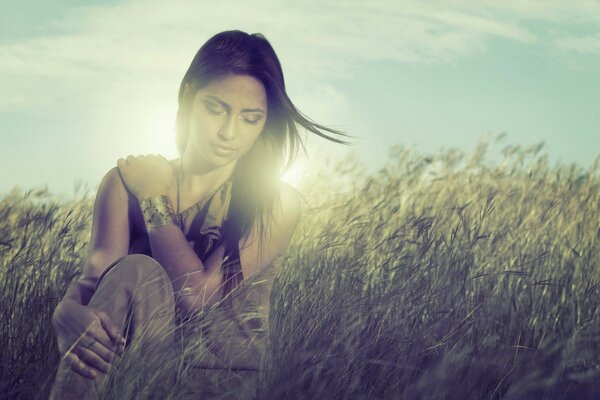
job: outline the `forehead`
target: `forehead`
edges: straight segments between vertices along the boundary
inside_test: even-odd
[[[219,97],[231,106],[235,108],[258,107],[267,107],[267,99],[266,92],[262,83],[254,77],[246,75],[226,75],[226,76],[215,79],[202,89],[197,92],[196,98],[208,95],[214,95]]]

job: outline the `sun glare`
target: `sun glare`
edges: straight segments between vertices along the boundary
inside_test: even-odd
[[[175,156],[177,156],[177,152],[175,142],[174,115],[171,113],[166,113],[157,114],[148,120],[147,131],[147,136],[151,144],[151,148],[156,149],[154,153],[158,153],[168,158]]]
[[[179,157],[175,144],[174,113],[168,112],[162,113],[155,113],[150,117],[145,119],[145,125],[141,135],[146,138],[147,144],[141,153],[146,152],[150,154],[160,154],[168,158]],[[307,171],[308,161],[305,157],[299,155],[292,166],[281,175],[281,180],[286,182],[298,189]]]
[[[294,163],[288,170],[281,175],[281,180],[285,181],[295,188],[298,189],[303,178],[307,170],[308,161],[301,159],[297,159]]]

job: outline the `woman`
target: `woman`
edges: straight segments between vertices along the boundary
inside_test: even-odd
[[[148,349],[159,350],[173,343],[167,329],[209,308],[231,303],[237,286],[244,280],[268,270],[287,247],[300,217],[300,195],[290,186],[278,180],[285,154],[290,166],[300,143],[296,123],[320,136],[339,143],[347,143],[324,134],[322,130],[346,136],[340,132],[311,122],[296,109],[286,94],[282,70],[276,54],[264,36],[235,30],[216,34],[200,48],[181,82],[176,127],[176,144],[181,157],[172,161],[156,155],[121,158],[102,180],[95,201],[89,254],[80,278],[72,284],[53,314],[53,324],[62,358],[51,395],[57,398],[80,398],[94,391],[128,344],[145,329]],[[217,351],[212,364],[217,365],[221,353]],[[233,367],[233,361],[222,368]]]

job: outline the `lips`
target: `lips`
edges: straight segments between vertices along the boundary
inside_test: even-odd
[[[232,151],[236,149],[231,147],[221,145],[213,144],[214,147],[223,151]]]

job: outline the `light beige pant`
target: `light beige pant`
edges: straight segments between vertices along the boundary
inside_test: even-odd
[[[149,256],[138,254],[123,256],[110,265],[101,277],[94,295],[89,302],[89,306],[105,311],[127,339],[127,348],[139,348],[144,355],[144,361],[151,363],[154,356],[164,351],[165,346],[173,348],[174,342],[175,307],[173,289],[166,272],[158,262]],[[93,399],[98,397],[98,388],[106,379],[106,374],[99,373],[95,380],[85,378],[69,369],[65,361],[61,360],[49,399]]]
[[[164,268],[153,258],[140,254],[131,254],[117,260],[109,266],[100,278],[95,292],[90,301],[89,306],[105,311],[127,339],[126,353],[135,352],[136,367],[129,376],[138,378],[142,371],[162,370],[162,375],[156,377],[161,383],[162,396],[153,389],[152,396],[148,396],[138,393],[126,397],[165,398],[164,394],[173,394],[175,383],[178,387],[176,393],[183,395],[205,394],[215,398],[231,398],[250,399],[254,396],[258,377],[258,371],[237,371],[229,369],[209,369],[190,366],[186,381],[177,383],[175,374],[181,365],[176,366],[178,351],[188,343],[186,339],[199,343],[196,329],[191,329],[192,325],[179,326],[175,306],[175,299],[171,282]],[[97,399],[103,391],[107,376],[100,373],[95,380],[87,379],[73,371],[61,360],[50,395],[50,399]],[[211,354],[201,345],[193,348],[192,352]],[[121,373],[125,367],[117,361],[112,363]],[[172,370],[174,374],[165,376],[163,372]],[[138,379],[154,380],[152,376]],[[217,382],[214,386],[208,387],[209,382]],[[139,361],[146,365],[139,369]],[[126,381],[118,384],[127,385]]]

